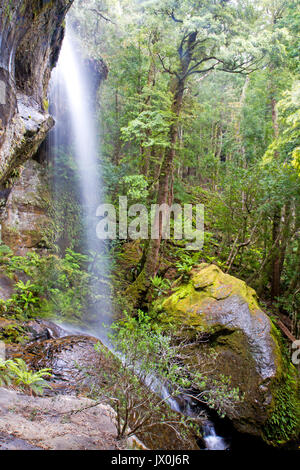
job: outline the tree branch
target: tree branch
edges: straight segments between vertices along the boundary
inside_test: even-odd
[[[160,61],[165,72],[166,72],[172,75],[176,75],[177,77],[178,78],[179,78],[178,74],[174,71],[173,71],[169,68],[166,67],[163,59],[160,55],[161,54],[157,54]]]
[[[115,23],[109,18],[105,16],[99,11],[93,8],[89,8],[88,10],[94,13],[102,19],[113,24],[117,24]]]

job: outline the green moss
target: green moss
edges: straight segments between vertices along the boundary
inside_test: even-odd
[[[201,263],[198,268],[192,271],[192,282],[195,290],[204,292],[206,297],[210,297],[217,300],[225,299],[231,295],[240,295],[248,304],[250,309],[253,313],[259,309],[256,292],[243,281],[228,274],[223,273],[221,269],[218,266],[204,263]]]
[[[230,368],[236,371],[234,375],[239,382],[237,385],[243,388],[243,383],[247,384],[245,391],[249,399],[249,407],[253,406],[254,396],[257,392],[257,400],[261,400],[258,386],[255,362],[249,348],[248,340],[240,330],[233,330],[225,325],[218,323],[216,315],[213,325],[209,320],[210,312],[218,311],[218,300],[226,299],[232,295],[241,297],[249,306],[251,315],[257,316],[257,322],[261,321],[261,311],[259,307],[255,291],[247,286],[245,282],[223,273],[216,265],[202,264],[191,272],[190,283],[182,285],[168,298],[156,302],[153,307],[154,311],[158,313],[157,320],[167,327],[172,326],[176,331],[180,331],[184,326],[184,337],[193,336],[200,332],[208,333],[210,337],[210,348],[217,351],[229,353],[240,360],[230,364]],[[270,333],[273,340],[273,354],[276,370],[276,376],[272,378],[272,383],[267,386],[272,396],[272,402],[266,406],[262,406],[262,420],[266,421],[261,430],[263,439],[272,445],[277,446],[295,438],[299,432],[299,421],[300,407],[298,395],[298,383],[297,374],[289,359],[280,333],[271,320],[270,325]],[[190,351],[190,359],[193,363],[199,347]],[[216,364],[215,374],[221,372]],[[219,367],[226,368],[227,364],[222,363]]]
[[[147,278],[144,269],[139,275],[133,284],[129,286],[126,290],[125,295],[127,299],[129,299],[132,304],[136,306],[139,302],[139,299],[143,296],[147,289],[147,286],[149,286],[151,282]]]
[[[137,267],[141,259],[143,253],[142,249],[140,245],[140,242],[141,241],[138,240],[128,243],[125,244],[122,251],[119,255],[118,259],[120,266],[121,264],[122,269],[130,269],[134,267]]]
[[[28,336],[26,336],[26,333],[23,327],[22,327],[16,323],[17,324],[9,324],[1,329],[0,334],[0,341],[4,341],[3,342],[8,344],[13,343],[18,343],[22,344],[28,340]]]
[[[43,106],[45,111],[48,112],[49,110],[49,101],[46,99],[44,99],[43,102]]]
[[[298,392],[298,382],[296,372],[291,364],[286,364],[286,372],[279,383],[274,383],[273,388],[273,392],[272,411],[270,416],[263,428],[263,438],[270,444],[274,446],[281,445],[291,440],[296,439],[300,431],[300,404]]]
[[[271,405],[270,416],[263,428],[263,438],[270,444],[274,446],[282,445],[290,440],[294,439],[299,435],[300,429],[300,408],[299,385],[299,378],[295,367],[290,363],[289,354],[285,345],[282,340],[282,336],[272,322],[271,333],[276,346],[274,353],[276,360],[277,371],[276,378],[273,382],[271,387],[273,398]]]

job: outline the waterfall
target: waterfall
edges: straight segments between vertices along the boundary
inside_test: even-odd
[[[72,36],[68,29],[64,40],[57,68],[57,74],[61,76],[66,91],[67,105],[69,113],[71,126],[71,133],[73,141],[76,161],[78,166],[81,197],[84,210],[86,237],[87,247],[91,250],[95,250],[95,235],[96,229],[94,225],[89,223],[89,216],[95,215],[97,207],[103,198],[102,192],[101,177],[98,162],[99,143],[95,123],[95,110],[93,106],[93,101],[95,97],[91,96],[90,91],[93,87],[87,72],[84,67],[80,56],[77,50],[78,46]]]
[[[85,320],[87,331],[99,336],[99,332],[103,332],[102,323],[111,324],[111,311],[109,299],[109,287],[107,280],[109,269],[105,255],[105,242],[96,238],[96,226],[99,221],[96,217],[96,209],[103,200],[104,195],[101,172],[100,157],[100,140],[97,133],[97,125],[96,90],[87,61],[83,60],[83,54],[76,38],[67,27],[58,63],[52,74],[50,88],[50,101],[56,124],[49,138],[52,149],[51,157],[54,167],[54,199],[61,189],[61,185],[73,185],[72,190],[79,201],[81,223],[83,228],[78,241],[79,250],[88,253],[90,257],[90,272],[96,275],[95,280],[90,287],[95,299],[98,295],[99,300],[95,300],[91,307]],[[75,168],[74,172],[77,176],[76,181],[68,181],[68,176],[63,179],[58,177],[61,164],[61,155],[70,155],[69,160]],[[68,233],[68,227],[66,227],[67,236],[62,250],[67,247],[72,235]]]
[[[104,244],[96,239],[96,208],[104,198],[99,165],[99,154],[100,144],[97,134],[94,98],[91,93],[93,87],[88,74],[77,43],[71,32],[67,29],[58,64],[52,75],[50,93],[56,125],[50,135],[50,146],[55,149],[53,157],[55,165],[59,166],[60,162],[57,153],[60,147],[68,151],[72,148],[72,155],[77,165],[78,177],[78,186],[84,224],[84,238],[86,249],[91,252],[97,253],[100,257],[104,255]],[[111,347],[105,332],[101,327],[102,322],[109,324],[112,320],[110,305],[102,300],[94,305],[94,315],[97,319],[97,325],[87,325],[86,329],[77,329],[69,325],[63,325],[66,330],[73,334],[81,332],[88,332],[99,338],[107,347]],[[145,384],[149,386],[154,392],[163,397],[173,410],[191,416],[197,416],[190,407],[189,400],[170,398],[169,390],[160,383],[159,379],[151,375],[145,380]],[[204,441],[208,450],[224,450],[228,448],[224,438],[217,436],[212,422],[208,422],[204,427]],[[99,290],[99,285],[90,286],[94,291]],[[55,191],[55,184],[59,184],[54,179],[54,193]],[[107,273],[104,268],[104,278]]]
[[[204,424],[203,428],[204,436],[204,441],[208,450],[226,450],[228,449],[228,445],[223,438],[217,435],[214,426],[212,422],[209,421]]]

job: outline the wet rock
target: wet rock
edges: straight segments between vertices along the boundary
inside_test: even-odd
[[[94,346],[99,340],[93,337],[81,335],[82,336],[69,336],[57,339],[36,342],[20,347],[11,345],[7,347],[7,357],[12,358],[21,357],[31,369],[36,370],[47,367],[52,369],[53,376],[48,380],[51,389],[45,389],[44,396],[53,398],[65,396],[82,395],[90,394],[92,390],[97,389],[102,383],[107,381],[112,365],[108,358],[94,350]],[[195,437],[191,431],[189,440],[183,442],[173,430],[166,426],[154,424],[153,435],[148,433],[140,433],[137,437],[152,449],[158,448],[167,449],[198,449]],[[169,407],[165,404],[160,404],[160,411],[156,410],[153,416],[153,422],[157,423],[161,418],[160,414],[166,415]],[[66,448],[68,442],[60,438],[55,441],[55,448]],[[129,443],[136,448],[141,448],[141,444],[135,436]],[[84,445],[84,441],[72,441],[72,445],[80,446]],[[149,394],[149,390],[145,387],[144,395]],[[154,403],[161,402],[160,398],[156,397]],[[0,432],[1,430],[1,416],[0,418]],[[0,409],[1,407],[1,394],[0,396]]]
[[[33,342],[60,338],[68,335],[68,333],[62,328],[54,323],[50,321],[42,320],[33,320],[26,322],[25,327],[29,334],[30,340]]]
[[[13,295],[14,291],[14,281],[2,273],[0,273],[0,299],[5,301],[9,299]]]
[[[48,131],[52,127],[54,122],[47,111],[47,89],[51,70],[56,64],[64,34],[63,22],[66,14],[72,3],[72,0],[44,0],[37,2],[26,0],[15,2],[4,0],[0,13],[0,27],[1,33],[0,58],[0,182],[5,181],[16,168],[35,153]]]
[[[94,346],[99,341],[95,338],[87,336],[67,336],[62,338],[33,342],[25,346],[19,347],[7,346],[7,357],[20,357],[34,370],[39,370],[43,368],[51,368],[52,372],[52,376],[50,382],[52,389],[45,392],[52,395],[57,392],[64,393],[77,393],[89,388],[90,380],[86,373],[87,371],[91,374],[91,369],[99,363],[100,359],[99,354],[95,351]]]
[[[68,335],[68,333],[60,327],[50,321],[40,320],[33,320],[21,322],[13,318],[4,318],[0,317],[0,341],[5,341],[7,353],[9,355],[11,351],[18,351],[18,345],[22,344],[23,345],[56,338],[60,338]]]
[[[40,247],[43,243],[43,238],[51,223],[47,213],[48,206],[51,199],[49,193],[46,179],[43,168],[40,164],[32,160],[28,160],[21,170],[20,177],[16,182],[12,188],[6,203],[5,211],[2,217],[2,240],[7,245],[18,255],[23,255],[30,249]]]
[[[269,441],[276,442],[288,440],[288,434],[284,430],[289,422],[291,438],[297,431],[297,406],[299,410],[299,397],[297,397],[297,377],[295,369],[286,357],[282,349],[280,336],[270,319],[259,307],[255,291],[244,282],[232,276],[225,274],[215,265],[202,264],[191,272],[191,279],[189,283],[178,288],[176,292],[164,301],[158,308],[161,312],[160,317],[161,323],[174,323],[181,341],[185,343],[184,355],[186,363],[196,372],[213,371],[209,374],[212,380],[219,380],[224,376],[230,377],[232,387],[238,387],[244,394],[244,400],[233,407],[229,402],[225,407],[227,415],[239,431],[260,436]],[[282,396],[290,395],[289,406],[285,406]],[[270,425],[274,419],[279,423]],[[276,426],[280,431],[276,434]]]

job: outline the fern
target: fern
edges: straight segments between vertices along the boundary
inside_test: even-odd
[[[31,393],[39,394],[43,394],[44,388],[52,388],[44,379],[45,376],[51,376],[50,369],[48,368],[41,369],[40,371],[34,372],[29,370],[27,365],[21,358],[17,358],[13,360],[8,360],[4,361],[0,360],[0,386],[10,386],[14,385],[23,390]]]

